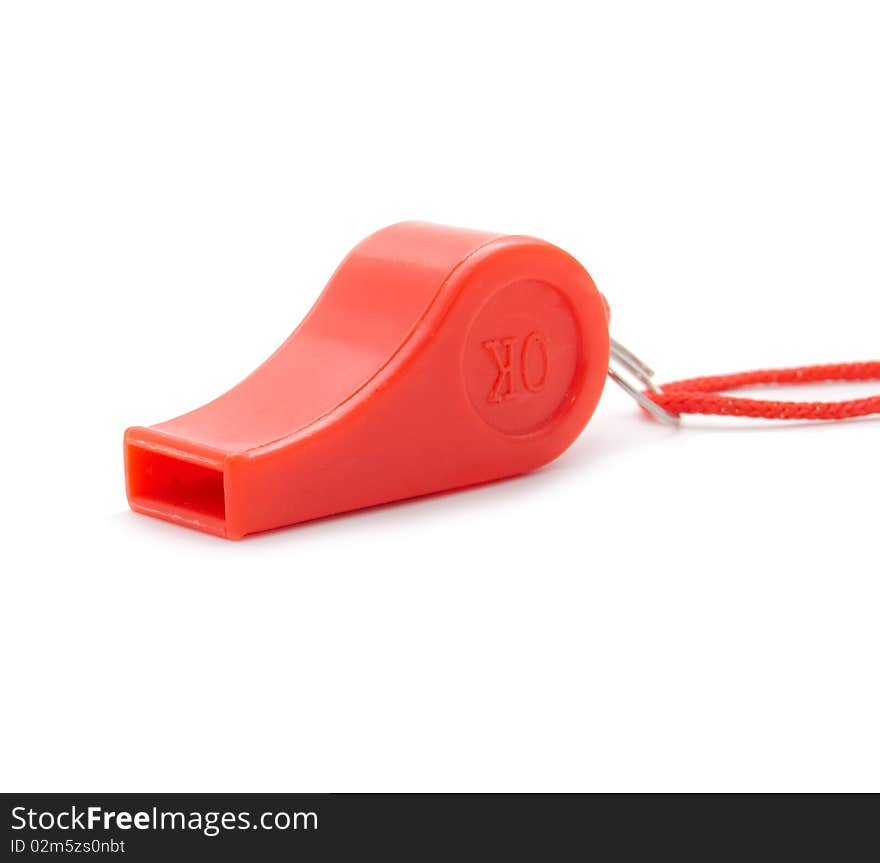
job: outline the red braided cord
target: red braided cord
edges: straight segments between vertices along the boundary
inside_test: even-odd
[[[727,396],[724,391],[755,385],[780,385],[841,381],[880,381],[880,361],[834,364],[771,370],[764,370],[726,375],[702,377],[665,384],[659,392],[646,392],[650,399],[672,414],[704,414],[792,420],[838,420],[880,413],[880,396],[837,402],[799,402],[762,400]]]

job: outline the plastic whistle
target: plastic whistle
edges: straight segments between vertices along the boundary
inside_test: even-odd
[[[230,539],[372,505],[478,484],[530,471],[560,455],[581,432],[599,402],[609,365],[608,306],[584,268],[562,249],[532,237],[502,235],[408,221],[367,236],[343,261],[308,315],[282,346],[245,380],[206,406],[155,426],[128,428],[124,437],[127,495],[132,510]]]

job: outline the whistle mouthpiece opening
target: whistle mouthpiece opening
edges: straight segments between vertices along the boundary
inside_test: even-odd
[[[155,444],[126,437],[125,452],[128,499],[133,510],[221,536],[226,536],[226,501],[223,460],[206,459],[195,454],[158,448]]]

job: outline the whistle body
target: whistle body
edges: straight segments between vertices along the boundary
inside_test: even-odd
[[[584,267],[561,249],[535,238],[494,234],[408,221],[367,236],[342,262],[307,316],[282,346],[241,383],[203,407],[155,426],[128,428],[124,438],[127,495],[133,510],[231,539],[340,512],[481,483],[529,471],[559,456],[581,432],[596,407],[606,379],[609,357],[608,308]]]

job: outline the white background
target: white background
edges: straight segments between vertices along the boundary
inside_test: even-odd
[[[535,474],[480,489],[373,510],[231,543],[130,513],[125,505],[121,443],[125,426],[162,421],[218,395],[257,365],[294,329],[345,252],[370,231],[406,217],[539,236],[575,254],[611,300],[615,335],[657,366],[661,380],[757,367],[865,359],[880,355],[880,121],[880,23],[873,3],[286,3],[153,3],[4,3],[0,15],[0,289],[2,293],[2,772],[3,790],[346,790],[875,789],[880,785],[878,421],[792,426],[693,418],[678,432],[650,422],[613,386],[584,434],[561,459]],[[878,385],[804,389],[793,396],[834,398],[878,391]]]

